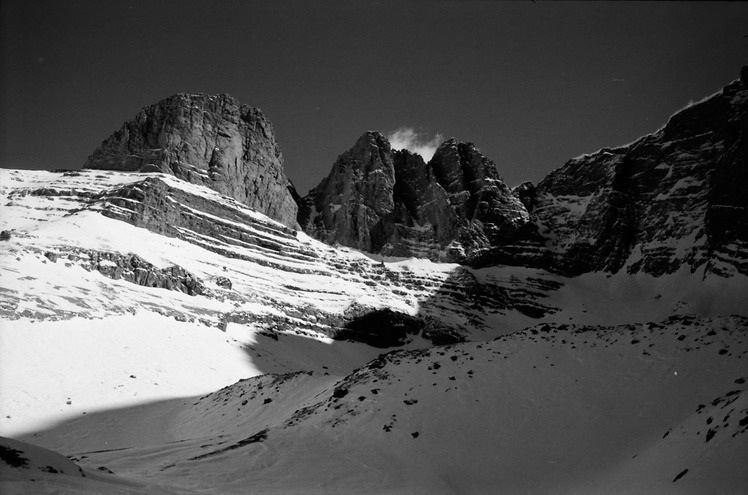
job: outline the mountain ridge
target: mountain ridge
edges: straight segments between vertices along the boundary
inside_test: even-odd
[[[694,269],[706,263],[709,269],[746,272],[745,246],[744,228],[732,228],[733,222],[748,226],[748,192],[741,187],[748,173],[748,95],[744,77],[731,83],[721,91],[674,114],[663,128],[622,147],[604,149],[568,161],[535,185],[527,182],[511,190],[503,183],[494,163],[482,155],[472,143],[460,143],[454,137],[441,144],[429,163],[418,162],[405,173],[405,166],[389,166],[402,173],[385,173],[389,182],[379,193],[388,199],[377,198],[387,211],[369,212],[366,220],[355,222],[364,232],[352,237],[348,233],[356,211],[375,201],[367,188],[368,173],[355,177],[361,190],[334,193],[324,190],[325,181],[311,191],[306,203],[314,202],[314,212],[303,218],[302,227],[316,238],[382,254],[414,255],[481,266],[497,263],[535,266],[570,275],[600,270],[614,273],[621,269],[670,274],[685,262]],[[440,194],[430,194],[427,200],[415,193],[408,196],[417,203],[407,205],[393,194],[399,183],[415,181],[419,173],[428,178],[422,189],[437,188]],[[427,218],[396,214],[398,210],[412,211],[436,203],[453,212]],[[355,155],[356,146],[338,158],[326,182],[339,170],[357,167],[362,160]],[[662,241],[690,236],[694,247],[687,253]],[[382,151],[396,165],[401,153],[384,144]],[[370,235],[384,232],[385,240],[372,243]],[[441,234],[438,243],[432,230]]]
[[[328,175],[303,198],[283,173],[282,157],[269,121],[258,109],[244,105],[227,95],[174,95],[146,108],[106,140],[88,159],[85,168],[139,171],[157,170],[212,188],[329,244],[338,244],[385,256],[416,257],[481,266],[498,263],[539,267],[568,275],[600,270],[613,273],[619,270],[671,273],[684,263],[695,269],[705,263],[710,270],[748,273],[748,260],[742,253],[748,245],[742,229],[731,228],[734,221],[748,227],[748,192],[740,187],[748,176],[745,69],[740,78],[713,95],[674,114],[662,128],[627,145],[602,150],[569,160],[535,185],[527,182],[511,190],[502,180],[495,163],[480,153],[473,143],[446,139],[428,162],[406,150],[393,150],[386,137],[376,131],[366,131],[353,147],[339,156]],[[690,249],[667,244],[677,237],[694,245]]]

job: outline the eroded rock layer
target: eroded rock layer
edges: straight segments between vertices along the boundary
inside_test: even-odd
[[[488,263],[499,261],[544,267],[570,275],[599,271],[615,272],[624,269],[631,273],[644,272],[655,276],[676,271],[685,265],[694,271],[700,268],[726,275],[736,272],[748,273],[748,85],[739,79],[716,94],[675,114],[663,128],[626,146],[601,151],[573,159],[547,176],[536,188],[524,190],[533,225],[518,239],[525,244],[497,247]]]
[[[145,108],[102,143],[87,160],[85,168],[125,171],[156,171],[170,174],[187,181],[209,187],[292,227],[296,224],[297,207],[292,194],[293,187],[284,172],[281,150],[276,142],[272,124],[260,110],[240,103],[229,95],[177,94]]]

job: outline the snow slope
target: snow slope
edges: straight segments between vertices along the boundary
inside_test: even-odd
[[[0,469],[0,491],[12,493],[247,493],[482,493],[502,490],[512,493],[702,493],[708,485],[730,494],[748,489],[740,460],[747,457],[744,394],[748,276],[723,277],[686,268],[667,275],[589,273],[569,279],[538,269],[501,266],[477,269],[413,259],[388,259],[321,244],[209,190],[164,175],[89,171],[70,173],[0,170],[0,230],[10,232],[10,240],[0,241],[0,434],[28,442],[30,456],[36,444],[73,458],[86,474],[86,478]],[[436,347],[422,335],[408,335],[400,352],[376,359],[385,350],[332,337],[352,319],[382,307],[444,324],[470,343]],[[175,218],[172,225],[141,224],[150,203],[131,199],[155,187]],[[169,279],[189,273],[199,290],[190,296]],[[171,289],[148,285],[160,276]]]
[[[203,397],[88,415],[24,439],[68,454],[85,469],[109,468],[122,483],[136,480],[169,489],[206,493],[699,493],[744,493],[748,484],[743,462],[748,451],[748,404],[745,393],[748,323],[745,318],[694,319],[683,316],[659,323],[610,327],[542,325],[491,341],[388,353],[341,379],[316,372],[257,376]],[[80,481],[80,493],[93,492],[84,481]],[[104,439],[109,448],[97,448]]]

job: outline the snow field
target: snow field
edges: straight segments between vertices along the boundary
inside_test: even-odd
[[[683,317],[656,324],[627,325],[612,328],[542,325],[491,341],[389,353],[343,378],[321,372],[258,376],[196,399],[159,403],[83,417],[32,437],[35,442],[72,455],[85,469],[105,465],[126,481],[132,476],[160,486],[217,493],[415,493],[484,493],[495,490],[511,493],[633,493],[638,489],[659,493],[701,493],[707,485],[722,493],[736,493],[748,485],[734,461],[748,451],[748,404],[744,395],[748,349],[745,318],[698,319]],[[119,420],[128,426],[111,451],[99,452],[80,437],[95,431],[94,438],[114,438],[117,433],[106,430]],[[161,418],[160,435],[143,435],[153,417]]]
[[[0,335],[0,435],[17,436],[29,431],[52,427],[56,423],[104,408],[123,407],[149,401],[206,393],[246,377],[260,373],[243,350],[241,344],[219,331],[197,324],[184,323],[150,312],[142,312],[134,315],[111,316],[105,320],[74,318],[66,322],[17,320],[4,327]]]

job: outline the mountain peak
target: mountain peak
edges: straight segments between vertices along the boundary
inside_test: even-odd
[[[204,185],[229,196],[289,226],[296,226],[297,206],[289,189],[290,183],[284,172],[281,150],[275,140],[272,124],[259,109],[241,104],[232,96],[225,94],[213,95],[179,93],[146,107],[103,142],[88,159],[83,168],[146,172],[163,172],[197,184]]]
[[[355,156],[373,152],[377,151],[383,153],[391,153],[392,151],[391,145],[386,137],[378,131],[371,131],[371,130],[362,134],[358,139],[353,147],[349,152],[357,158],[365,160],[364,156]]]
[[[748,109],[748,93],[745,82],[747,69],[742,70],[741,80],[730,83],[721,91],[674,114],[662,129],[628,144],[575,158],[551,173],[536,186],[529,184],[510,190],[503,181],[494,162],[482,154],[475,144],[450,138],[441,143],[428,164],[405,151],[392,151],[381,134],[369,130],[345,156],[351,158],[366,148],[389,164],[384,175],[358,175],[355,181],[385,180],[383,188],[357,182],[356,191],[371,190],[370,194],[332,195],[319,187],[313,194],[317,212],[334,211],[338,220],[326,219],[322,230],[306,229],[311,235],[374,253],[401,256],[419,256],[479,265],[502,264],[532,266],[572,275],[595,271],[642,271],[654,275],[672,272],[687,264],[692,271],[703,265],[719,273],[748,272],[746,252],[748,216],[746,177],[748,164],[744,125]],[[351,238],[344,231],[354,224],[360,231]],[[377,196],[387,208],[371,209]],[[339,161],[334,168],[349,166]]]
[[[493,162],[482,155],[473,143],[464,143],[451,138],[441,144],[428,164],[417,154],[402,150],[393,150],[385,136],[375,131],[368,131],[361,136],[353,147],[338,158],[330,174],[302,203],[314,205],[314,211],[299,222],[308,233],[326,242],[336,242],[366,251],[393,256],[415,256],[441,260],[462,261],[497,240],[497,235],[510,235],[526,221],[528,216],[523,205],[502,182]]]

